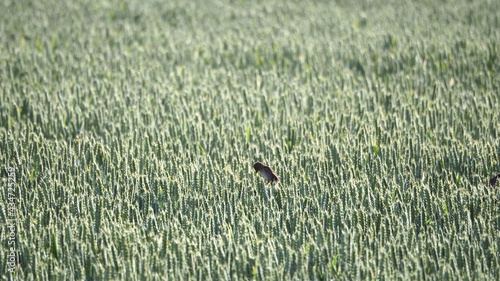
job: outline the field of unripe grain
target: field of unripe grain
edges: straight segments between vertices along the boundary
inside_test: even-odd
[[[99,1],[7,0],[0,3],[0,232],[0,274],[3,280],[369,280],[500,280],[500,184],[490,186],[489,179],[500,172],[500,1],[242,1],[163,1],[111,0]],[[266,185],[251,167],[258,160],[272,167],[282,180],[276,185]]]

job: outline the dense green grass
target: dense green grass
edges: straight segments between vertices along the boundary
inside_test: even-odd
[[[8,221],[8,167],[15,167],[17,224],[15,249],[19,258],[13,279],[204,279],[347,279],[402,279],[419,280],[500,279],[500,221],[499,188],[489,188],[488,179],[500,170],[500,1],[311,1],[307,4],[297,1],[196,1],[180,4],[149,1],[81,1],[75,2],[45,1],[1,1],[0,6],[0,163],[2,171],[1,218]],[[270,164],[282,178],[278,190],[268,189],[252,170],[252,163],[257,160]],[[4,279],[10,278],[7,263],[9,228],[1,226],[0,271]]]

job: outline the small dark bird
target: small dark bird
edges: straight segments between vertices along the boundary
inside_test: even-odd
[[[273,183],[279,181],[279,178],[273,170],[269,167],[260,162],[256,162],[253,166],[253,167],[257,173],[258,172],[266,181],[266,185],[269,182]]]
[[[493,188],[497,183],[497,180],[500,179],[500,173],[490,179],[490,184]]]

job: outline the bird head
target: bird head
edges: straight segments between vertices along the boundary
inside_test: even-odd
[[[254,162],[253,168],[254,168],[256,172],[258,172],[265,166],[264,164],[260,162],[256,162],[255,164]]]

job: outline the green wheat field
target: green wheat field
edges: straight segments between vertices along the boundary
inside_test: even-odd
[[[3,280],[456,280],[500,280],[500,184],[490,186],[489,179],[500,172],[500,1],[277,1],[159,1],[155,0],[55,1],[4,0],[0,4],[0,234],[0,273]],[[278,185],[266,185],[251,167],[256,160],[270,165],[282,179]]]

